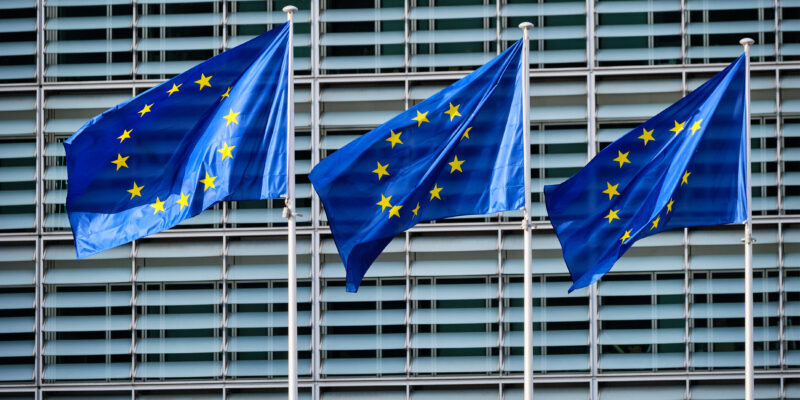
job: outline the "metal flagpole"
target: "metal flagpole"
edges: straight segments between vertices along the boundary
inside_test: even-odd
[[[529,32],[533,25],[529,22],[523,22],[519,26],[523,31],[522,68],[522,109],[524,160],[524,169],[525,203],[524,218],[522,222],[522,227],[524,231],[524,364],[524,399],[529,400],[533,399],[533,361],[532,324],[532,275],[531,222],[530,218],[531,200],[531,191],[530,182],[531,178],[530,163],[530,140],[529,89],[530,82],[529,73]]]
[[[750,38],[742,38],[739,43],[744,46],[745,58],[745,106],[746,128],[746,141],[747,149],[746,161],[747,185],[746,189],[747,199],[747,219],[745,225],[745,236],[743,240],[745,248],[745,289],[745,400],[753,400],[754,392],[754,366],[753,361],[754,357],[753,340],[753,297],[752,238],[752,212],[751,163],[750,100],[750,47],[755,41]]]
[[[288,51],[288,68],[287,113],[288,117],[287,124],[287,188],[285,206],[283,210],[283,217],[288,219],[288,356],[288,400],[297,400],[297,304],[296,281],[296,215],[295,208],[294,139],[293,60],[293,15],[298,9],[294,6],[288,5],[281,10],[287,14],[287,19],[290,25],[289,30]]]

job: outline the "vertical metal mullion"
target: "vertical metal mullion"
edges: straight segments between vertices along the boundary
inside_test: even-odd
[[[497,344],[498,350],[498,372],[499,376],[502,376],[504,371],[504,361],[503,346],[505,337],[504,333],[503,318],[504,313],[503,292],[503,279],[504,275],[502,259],[503,241],[502,229],[497,229],[497,269],[498,283],[497,296],[498,312],[497,316],[498,334]]]
[[[130,277],[131,289],[131,320],[130,324],[131,334],[131,346],[130,350],[131,354],[131,359],[130,376],[131,382],[135,382],[136,362],[136,305],[138,296],[136,282],[136,265],[137,243],[135,239],[131,244],[131,251],[129,256],[131,260],[131,273]]]
[[[43,257],[44,251],[43,237],[39,236],[36,241],[36,253],[34,265],[35,271],[34,281],[35,285],[35,300],[34,304],[35,308],[35,327],[34,331],[35,339],[34,381],[36,389],[36,398],[41,400],[41,388],[43,384],[44,361],[43,352],[43,345],[44,341],[43,336],[44,306],[43,308],[44,296],[44,286],[43,282],[44,270],[44,261]]]
[[[687,56],[687,52],[689,41],[687,37],[687,31],[686,27],[688,22],[686,6],[686,0],[680,0],[680,14],[681,18],[680,25],[681,49],[680,48],[681,56],[681,64],[688,64]]]
[[[410,59],[412,50],[410,47],[410,38],[411,24],[409,16],[410,16],[410,9],[409,0],[404,0],[404,10],[403,14],[404,32],[403,44],[404,46],[404,71],[407,75],[410,71]]]
[[[595,22],[596,18],[594,4],[594,0],[586,0],[587,58],[588,62],[587,93],[587,142],[588,146],[587,161],[592,159],[596,153],[598,145],[596,132],[597,128],[596,103],[595,46]],[[599,297],[596,283],[589,286],[590,318],[590,371],[591,377],[590,388],[591,400],[598,400],[598,362],[599,356],[598,341],[599,331],[598,308]]]
[[[321,240],[320,227],[321,223],[320,219],[321,209],[320,200],[312,185],[311,198],[311,221],[312,225],[311,246],[311,311],[312,315],[311,350],[311,373],[312,385],[311,392],[313,400],[319,400],[321,391],[320,387],[322,358],[321,343],[322,336],[321,329],[321,314],[322,310],[321,295],[322,288],[321,273],[321,257],[320,246]],[[312,80],[310,88],[311,96],[310,124],[311,128],[311,163],[312,169],[321,159],[320,94],[320,36],[321,28],[320,1],[311,1],[310,17],[311,55],[311,73]]]
[[[683,311],[684,323],[684,368],[688,374],[690,366],[690,327],[691,323],[690,312],[690,282],[689,259],[688,242],[689,244],[688,233],[688,228],[683,228],[683,238],[682,242],[683,252],[682,268],[684,273],[683,293],[684,297],[684,307]]]
[[[228,19],[229,15],[228,10],[228,4],[227,0],[221,0],[222,14],[222,20],[221,24],[222,34],[222,44],[221,44],[223,52],[227,50],[228,46]]]
[[[404,268],[405,286],[404,294],[405,306],[405,316],[404,321],[406,329],[405,347],[406,353],[405,373],[408,378],[411,374],[411,361],[412,357],[411,340],[412,329],[411,320],[411,300],[410,293],[411,289],[410,268],[411,259],[410,250],[410,234],[407,230],[404,234],[405,238],[404,250],[405,254],[405,264]]]
[[[221,326],[222,330],[222,345],[219,353],[222,360],[222,366],[221,373],[223,381],[227,380],[228,362],[227,351],[229,339],[227,331],[228,321],[228,283],[227,279],[228,275],[228,241],[227,232],[223,229],[222,244],[222,258],[221,262],[222,274],[222,291],[220,304],[222,308],[222,322]]]
[[[784,275],[783,227],[783,223],[778,223],[777,229],[778,257],[778,304],[779,310],[778,323],[779,361],[779,369],[784,371],[785,359],[785,331],[786,327],[785,320],[785,303],[784,288],[785,284]]]
[[[501,0],[495,0],[495,12],[496,32],[496,36],[495,40],[496,44],[496,54],[498,55],[502,52],[501,48],[502,48],[502,31],[501,24],[502,20],[501,11]]]
[[[321,288],[320,233],[316,228],[311,237],[312,243],[312,257],[311,261],[312,267],[312,286],[311,290],[312,300],[312,342],[312,399],[319,400],[320,396],[320,388],[319,384],[321,373]]]
[[[137,27],[138,19],[137,0],[131,0],[132,9],[131,22],[131,27],[132,31],[131,42],[132,59],[131,66],[131,76],[135,86],[137,67],[138,69],[137,60],[137,56],[138,36]]]
[[[44,92],[43,88],[44,76],[44,48],[45,34],[44,25],[45,19],[44,0],[37,0],[35,5],[36,9],[36,77],[37,86],[36,90],[35,133],[36,158],[35,163],[36,172],[35,177],[36,196],[34,205],[35,211],[34,229],[36,234],[34,268],[34,290],[35,294],[34,309],[35,326],[34,331],[34,371],[35,399],[41,400],[42,396],[41,389],[43,378],[44,365],[43,350],[43,312],[44,286],[43,282],[44,270],[44,246],[42,234],[43,230],[44,166]]]
[[[775,72],[775,93],[776,113],[775,126],[776,148],[776,183],[777,187],[776,194],[778,211],[778,215],[783,214],[784,201],[783,184],[783,148],[782,117],[781,88],[781,78],[780,71],[776,69]]]

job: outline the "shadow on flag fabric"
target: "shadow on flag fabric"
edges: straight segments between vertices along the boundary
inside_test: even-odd
[[[286,191],[286,146],[289,24],[285,23],[277,28],[210,59],[171,79],[106,111],[88,122],[65,142],[68,177],[67,211],[79,259],[151,234],[165,230],[217,203],[226,200],[251,200],[281,197]]]
[[[353,293],[357,290],[368,268],[392,239],[398,234],[420,222],[467,214],[485,214],[522,208],[524,203],[523,158],[523,129],[522,112],[522,40],[479,69],[345,146],[321,161],[311,172],[309,177],[322,201],[333,236],[346,270],[346,290]]]
[[[693,92],[643,124],[633,129],[598,153],[585,167],[562,184],[545,186],[544,191],[548,214],[562,247],[564,257],[573,281],[570,291],[590,285],[607,273],[613,265],[637,240],[671,229],[745,222],[747,217],[746,200],[747,181],[746,172],[745,59],[743,54],[733,63]]]

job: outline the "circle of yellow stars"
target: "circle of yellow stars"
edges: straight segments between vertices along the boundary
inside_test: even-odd
[[[404,205],[395,205],[391,203],[392,196],[387,196],[382,193],[379,200],[376,204],[381,207],[381,213],[389,210],[388,220],[394,217],[401,218],[400,212]],[[376,175],[377,180],[381,182],[384,177],[391,176],[389,163],[383,163],[379,160],[376,160],[376,168],[370,172]],[[390,149],[394,149],[396,146],[404,144],[402,137],[403,133],[402,131],[389,130],[388,137],[384,140],[390,144]],[[467,160],[459,159],[458,154],[454,154],[452,161],[447,163],[450,167],[450,174],[457,173],[464,173],[463,166]],[[461,117],[460,108],[461,104],[454,104],[449,101],[447,110],[442,112],[448,116],[448,122],[454,121],[456,117]],[[417,127],[421,127],[423,123],[430,123],[428,117],[431,111],[415,110],[416,116],[410,119],[417,123]],[[433,187],[429,191],[429,201],[442,200],[443,187],[438,186],[438,182],[435,182]],[[459,141],[466,139],[470,139],[470,132],[473,127],[467,127],[461,135]],[[421,209],[421,205],[418,201],[415,207],[411,211],[414,217],[418,216]]]
[[[617,163],[620,169],[631,162],[629,158],[631,151],[623,151],[618,148],[616,157],[610,161]],[[649,142],[655,142],[654,129],[642,128],[642,134],[636,138],[643,140],[641,141],[645,148]],[[607,194],[610,201],[616,196],[621,196],[619,187],[619,183],[613,184],[607,180],[606,189],[601,192]],[[602,218],[606,219],[608,224],[612,224],[615,220],[622,221],[621,217],[617,214],[622,210],[610,208],[607,214]],[[676,135],[684,132],[687,121],[680,122],[674,119],[673,127],[668,130]],[[703,129],[703,119],[698,119],[689,127],[690,135],[694,135],[698,130]],[[650,231],[658,229],[661,217],[658,213],[650,222]],[[632,229],[626,229],[621,237],[619,238],[620,244],[625,244],[631,237]],[[688,185],[691,172],[686,170],[683,174],[680,180],[679,186]],[[675,200],[671,198],[666,205],[665,215],[671,213]]]
[[[221,148],[217,149],[222,161],[234,158],[234,150],[236,146],[223,141]],[[118,153],[117,158],[111,161],[117,172],[122,168],[129,168],[128,161],[132,156]],[[211,82],[213,75],[207,76],[202,72],[200,78],[193,82],[197,85],[197,91],[202,92],[204,88],[213,88]],[[220,117],[226,121],[225,126],[235,125],[239,124],[238,118],[241,113],[229,108],[228,114]],[[203,191],[216,188],[215,181],[217,177],[205,172],[205,177],[199,181],[203,186]],[[129,201],[137,197],[143,197],[142,192],[146,185],[140,185],[134,180],[131,189],[126,190],[130,195]],[[181,212],[186,206],[188,208],[192,192],[188,194],[181,192],[179,197],[175,202]],[[148,205],[153,209],[153,213],[166,212],[165,201],[156,196],[155,202]],[[154,103],[144,103],[141,110],[137,112],[140,118],[144,118],[150,113],[157,109]],[[175,94],[183,93],[182,89],[183,83],[177,83],[173,82],[170,89],[166,91],[168,98]],[[121,135],[117,137],[120,144],[125,144],[127,139],[132,139],[133,129],[124,129]],[[230,97],[232,88],[228,86],[226,91],[220,97],[220,101]],[[400,206],[392,211],[399,217]],[[399,132],[395,141],[402,144],[399,138],[401,132]]]

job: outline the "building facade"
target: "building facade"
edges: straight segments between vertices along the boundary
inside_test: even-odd
[[[697,87],[741,53],[740,37],[752,36],[752,110],[756,399],[800,399],[800,1],[792,0],[3,0],[0,10],[0,399],[285,399],[287,345],[286,228],[279,200],[222,203],[170,230],[77,262],[64,206],[67,181],[62,142],[92,116],[286,20],[282,6],[297,5],[295,45],[298,208],[298,260],[300,392],[304,399],[522,399],[522,251],[521,212],[460,217],[418,225],[392,242],[370,270],[358,294],[344,293],[344,272],[318,199],[314,196],[307,175],[311,167],[338,148],[477,68],[520,38],[519,22],[533,21],[531,48],[531,131],[533,210],[535,393],[540,399],[737,399],[743,397],[743,227],[737,226],[676,230],[640,241],[597,286],[567,294],[570,280],[544,209],[542,186],[571,177],[596,151]]]

